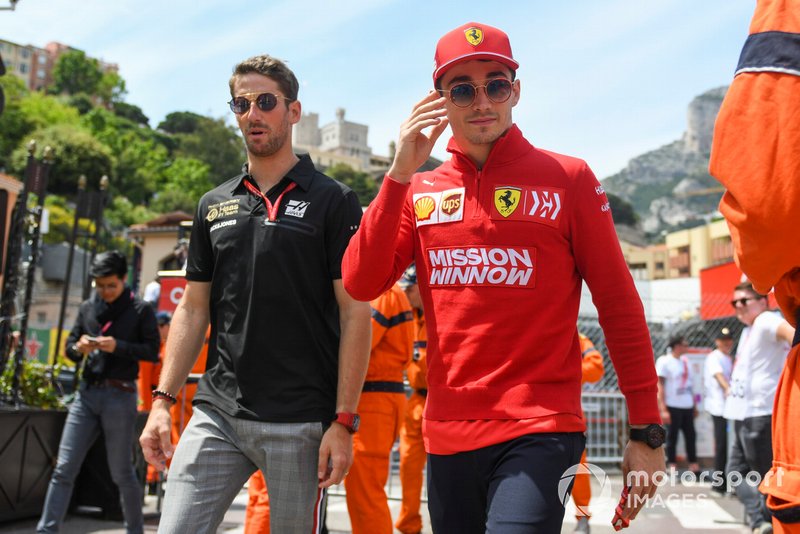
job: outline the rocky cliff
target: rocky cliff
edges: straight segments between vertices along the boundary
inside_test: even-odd
[[[727,87],[722,87],[711,90],[696,97],[689,105],[687,115],[687,129],[682,138],[662,147],[632,159],[622,171],[603,180],[604,188],[631,203],[639,216],[642,230],[655,237],[662,232],[699,224],[711,217],[716,210],[722,193],[718,183],[707,173],[714,123]]]

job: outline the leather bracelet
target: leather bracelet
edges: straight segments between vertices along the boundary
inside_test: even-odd
[[[164,391],[158,390],[152,390],[152,398],[154,401],[159,398],[166,400],[173,405],[177,403],[177,398],[174,396]]]

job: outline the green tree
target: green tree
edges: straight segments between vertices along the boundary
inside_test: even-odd
[[[83,175],[88,176],[90,187],[96,188],[102,175],[112,176],[113,159],[110,149],[80,127],[68,124],[59,124],[34,131],[26,140],[36,139],[38,151],[49,145],[54,151],[54,163],[50,173],[48,188],[49,193],[65,195],[72,198],[76,196],[79,176]],[[18,176],[22,176],[25,167],[28,154],[25,146],[21,146],[13,152],[11,159],[11,170]]]
[[[23,81],[15,76],[7,75],[0,77],[0,84],[5,94],[5,108],[3,114],[0,118],[0,168],[8,167],[11,153],[17,147],[24,136],[34,129],[31,122],[21,109],[20,103],[27,96],[28,91]]]
[[[639,218],[632,205],[621,198],[611,193],[606,193],[611,207],[612,217],[615,224],[622,224],[635,227],[639,220]]]
[[[120,117],[125,118],[137,124],[144,126],[149,126],[149,118],[145,115],[140,107],[124,102],[115,102],[113,105],[113,110],[114,114]]]
[[[102,103],[107,107],[111,107],[118,103],[121,103],[125,94],[127,93],[126,84],[123,78],[116,71],[109,71],[103,73],[96,87],[96,94]]]
[[[45,200],[45,206],[49,213],[49,229],[48,233],[43,235],[43,242],[49,244],[56,244],[69,241],[71,237],[72,229],[74,222],[74,206],[69,206],[66,198],[62,196],[50,194]],[[81,219],[79,223],[80,227],[87,232],[93,230],[91,221]]]
[[[83,51],[72,49],[59,56],[53,69],[54,85],[53,89],[57,93],[75,94],[83,92],[95,96],[103,74],[97,59],[87,57]]]
[[[165,172],[164,182],[161,186],[158,194],[150,206],[156,211],[163,213],[179,210],[189,213],[193,213],[201,196],[214,186],[209,179],[209,169],[208,165],[196,159],[179,157],[175,159]]]
[[[326,174],[350,187],[357,195],[361,205],[366,207],[375,197],[379,189],[379,185],[369,174],[355,170],[351,167],[342,163],[338,163],[327,169]]]
[[[187,133],[192,133],[196,131],[199,123],[204,117],[192,112],[184,111],[186,112],[173,112],[168,114],[162,122],[158,124],[158,129],[172,134]]]
[[[158,214],[142,204],[136,204],[132,202],[126,197],[122,195],[117,195],[111,197],[111,202],[106,207],[104,213],[104,218],[112,230],[123,230],[134,224],[141,223],[153,219]]]
[[[214,119],[190,112],[175,112],[170,114],[158,125],[158,129],[172,134],[177,141],[176,155],[197,159],[209,165],[209,175],[215,184],[219,184],[241,172],[241,167],[245,159],[244,145],[236,128],[226,125],[224,119]]]

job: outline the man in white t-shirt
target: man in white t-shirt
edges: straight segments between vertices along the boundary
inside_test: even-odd
[[[707,355],[704,366],[704,409],[712,416],[714,432],[715,454],[715,470],[712,479],[712,495],[722,495],[726,494],[725,471],[727,460],[728,441],[727,436],[727,421],[723,416],[725,401],[730,389],[730,382],[733,363],[731,355],[733,344],[733,337],[729,328],[725,327],[719,330],[715,338],[716,349]]]
[[[795,330],[779,315],[769,311],[767,297],[757,293],[748,281],[735,286],[732,303],[739,321],[746,325],[741,335],[736,353],[736,359],[732,374],[730,392],[726,400],[724,415],[727,419],[734,419],[734,439],[727,466],[728,473],[739,472],[743,477],[755,470],[763,477],[772,465],[772,443],[771,428],[773,405],[779,379]],[[744,505],[750,525],[754,532],[772,532],[771,518],[765,506],[764,499],[756,487],[745,482],[735,487],[737,495]]]
[[[656,371],[659,378],[658,391],[658,400],[662,421],[668,425],[668,431],[666,449],[668,467],[673,470],[676,466],[676,448],[679,432],[682,432],[685,440],[690,472],[695,472],[699,471],[696,452],[696,436],[694,424],[694,419],[697,415],[692,387],[693,377],[688,360],[684,355],[688,350],[688,344],[683,336],[675,335],[669,339],[669,352],[656,360]]]

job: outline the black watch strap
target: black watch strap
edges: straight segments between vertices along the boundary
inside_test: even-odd
[[[666,440],[666,432],[663,426],[656,424],[651,424],[644,428],[631,428],[629,434],[630,440],[643,442],[653,449],[661,447]]]

